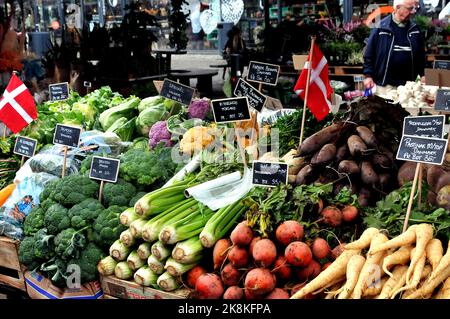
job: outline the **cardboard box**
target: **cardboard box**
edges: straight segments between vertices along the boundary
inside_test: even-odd
[[[444,87],[450,87],[450,70],[434,69],[425,69],[425,76],[426,84],[428,85],[432,85]]]
[[[293,55],[293,59],[294,69],[297,70],[302,70],[304,67],[308,57],[308,55]]]

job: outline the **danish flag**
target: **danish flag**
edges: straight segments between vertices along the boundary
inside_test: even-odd
[[[295,93],[300,96],[304,101],[305,97],[305,92],[308,70],[308,64],[312,59],[311,67],[311,71],[308,96],[306,103],[309,109],[318,121],[324,119],[330,111],[331,105],[331,95],[333,91],[330,84],[328,74],[328,64],[325,57],[317,45],[314,43],[313,55],[311,60],[311,51],[308,57],[307,62],[304,67],[294,88]]]
[[[31,94],[27,88],[17,76],[13,74],[9,83],[0,101],[0,120],[15,134],[19,132],[37,118],[37,112],[34,100]]]

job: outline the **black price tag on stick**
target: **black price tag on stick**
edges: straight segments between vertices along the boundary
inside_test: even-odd
[[[262,186],[273,187],[277,186],[281,184],[287,184],[288,180],[288,164],[284,163],[258,162],[254,160],[252,168],[252,181],[254,185],[258,185]]]
[[[74,148],[78,147],[81,133],[81,128],[79,127],[57,124],[56,127],[54,136],[53,141],[54,144],[58,144],[70,147],[74,147]]]
[[[436,96],[435,103],[434,107],[436,111],[449,112],[450,112],[450,90],[439,89]]]
[[[195,89],[185,85],[166,79],[165,79],[161,90],[160,95],[164,97],[175,101],[185,105],[190,105],[192,99],[195,92]]]
[[[62,83],[54,84],[49,85],[49,89],[50,99],[52,101],[60,101],[67,100],[69,97],[69,85],[66,81]]]
[[[422,137],[443,138],[444,134],[445,115],[438,115],[436,116],[429,116],[407,117],[404,118],[404,122],[403,135],[416,136]]]
[[[249,105],[255,109],[260,113],[265,104],[267,99],[267,97],[261,93],[250,84],[244,80],[240,78],[238,82],[234,91],[234,95],[238,97],[241,97],[246,96],[248,99]]]
[[[236,97],[238,98],[220,99],[211,101],[212,108],[215,122],[220,123],[236,122],[243,121],[247,121],[251,119],[248,101],[248,97]]]
[[[434,69],[437,69],[450,70],[450,61],[448,60],[435,60],[433,66]]]
[[[37,140],[20,136],[18,136],[16,140],[13,152],[15,154],[30,158],[34,156],[36,149],[37,144]]]
[[[427,163],[431,164],[442,165],[447,148],[448,139],[437,139],[433,138],[412,136],[404,135],[401,140],[397,154],[396,159],[414,162]]]
[[[275,86],[277,85],[280,69],[279,65],[270,64],[259,62],[251,61],[249,65],[249,69],[248,73],[247,80],[264,84]]]
[[[117,182],[120,164],[120,160],[95,156],[93,156],[90,171],[89,177],[92,179],[100,180],[102,181],[115,183]]]

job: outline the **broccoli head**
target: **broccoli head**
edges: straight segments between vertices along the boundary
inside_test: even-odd
[[[47,229],[48,233],[55,235],[61,231],[70,227],[71,223],[70,219],[68,215],[68,210],[63,206],[59,204],[52,204],[48,209],[45,214],[44,220],[44,224]]]
[[[20,243],[19,249],[18,251],[18,255],[20,263],[24,265],[29,269],[33,270],[39,267],[40,263],[39,259],[35,257],[34,250],[34,237],[32,236],[26,236]]]
[[[34,253],[35,257],[46,260],[51,259],[54,255],[54,235],[50,235],[47,233],[47,229],[43,228],[42,228],[34,234]]]
[[[51,180],[45,184],[44,189],[39,196],[39,199],[41,203],[48,199],[51,193],[57,189],[58,184],[60,180],[58,179],[54,179],[52,180]]]
[[[61,231],[55,238],[55,251],[61,259],[67,260],[73,258],[79,258],[82,249],[86,246],[87,242],[86,238],[82,232],[78,231],[73,228],[69,228]]]
[[[56,256],[46,262],[42,264],[40,270],[43,271],[47,278],[49,278],[54,285],[60,288],[65,288],[67,285],[67,279],[69,274],[67,272],[67,265],[65,261],[60,258]]]
[[[44,220],[45,212],[40,206],[36,206],[31,209],[31,210],[29,214],[25,219],[24,224],[24,229],[25,235],[29,236],[32,235],[42,228],[44,227]]]
[[[89,176],[89,174],[91,166],[93,155],[89,155],[82,161],[80,169],[80,174],[85,176]]]
[[[80,203],[75,205],[68,211],[69,217],[71,221],[71,226],[76,229],[80,229],[92,224],[92,223],[105,208],[98,200],[92,198],[88,198]]]
[[[79,175],[70,175],[61,179],[60,179],[56,189],[50,193],[50,198],[63,205],[67,207],[80,203],[84,200],[88,198],[93,198],[98,195],[99,187],[98,183],[92,180],[85,176]]]
[[[98,263],[105,255],[101,249],[93,243],[89,243],[86,247],[81,253],[80,257],[75,259],[71,259],[68,263],[69,266],[74,264],[80,266],[81,276],[81,283],[84,284],[84,283],[96,280],[98,276],[97,265]]]
[[[51,205],[52,207],[52,205],[58,203],[51,199],[46,199],[46,200],[40,203],[40,206],[45,213]]]
[[[145,195],[148,193],[145,192],[139,192],[135,194],[128,204],[129,207],[134,207],[137,201]]]
[[[129,207],[123,206],[122,208],[121,206],[113,205],[108,208],[101,213],[95,221],[93,225],[93,240],[99,247],[107,249],[113,242],[119,238],[122,231],[123,231],[127,228],[120,223],[120,214]]]
[[[105,205],[108,206],[118,205],[119,206],[127,206],[132,197],[136,194],[136,187],[132,184],[121,179],[120,179],[115,183],[107,183],[104,187],[103,193]]]

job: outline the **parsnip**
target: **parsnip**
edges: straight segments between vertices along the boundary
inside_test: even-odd
[[[345,249],[359,249],[361,250],[369,247],[372,240],[379,232],[380,231],[376,228],[370,227],[365,230],[361,235],[359,239],[355,241],[345,245]]]
[[[416,234],[415,230],[417,227],[417,225],[411,225],[407,230],[407,231],[396,237],[374,248],[371,252],[373,254],[378,252],[387,250],[392,248],[396,248],[413,244],[416,240]]]
[[[349,261],[347,265],[346,276],[346,282],[344,286],[340,289],[338,299],[348,299],[357,283],[360,273],[363,267],[366,260],[363,256],[359,255],[354,255]]]
[[[407,297],[406,299],[412,299],[423,298],[428,296],[432,294],[435,289],[436,288],[444,281],[450,276],[450,267],[447,267],[425,282],[426,283],[412,294]],[[433,273],[435,272],[434,270]]]
[[[435,299],[450,299],[450,277],[446,279],[443,285],[435,297]]]
[[[391,277],[394,275],[388,270],[389,267],[394,266],[399,264],[402,265],[407,263],[410,259],[411,251],[414,247],[409,245],[407,246],[402,247],[386,257],[383,261],[383,263],[382,267],[383,271]]]
[[[438,265],[443,256],[443,248],[442,243],[439,239],[435,238],[434,238],[429,241],[429,242],[426,247],[426,257],[429,262],[434,270]]]
[[[416,288],[419,283],[421,279],[422,273],[424,269],[426,260],[426,258],[425,254],[423,254],[419,261],[418,261],[414,270],[413,276],[412,280],[403,287],[400,288],[393,292],[391,298],[393,298],[398,294],[403,291],[404,291]],[[416,252],[417,248],[414,248],[411,252],[411,256],[413,256]],[[406,280],[407,282],[407,277]]]
[[[415,275],[415,269],[418,263],[422,261],[423,258],[426,258],[425,253],[428,243],[433,237],[433,227],[429,224],[423,223],[419,224],[415,230],[416,236],[416,241],[415,252],[411,256],[411,262],[407,274],[406,281],[408,285],[412,284],[414,273]],[[423,265],[422,268],[423,270]]]
[[[366,289],[364,291],[362,297],[372,297],[377,296],[381,293],[382,289],[390,277],[386,276],[385,275],[382,279],[377,282],[371,285]]]
[[[402,277],[406,277],[406,272],[408,268],[407,266],[399,265],[394,268],[393,272],[393,276],[389,278],[383,287],[377,299],[389,299],[391,295],[392,292]]]

